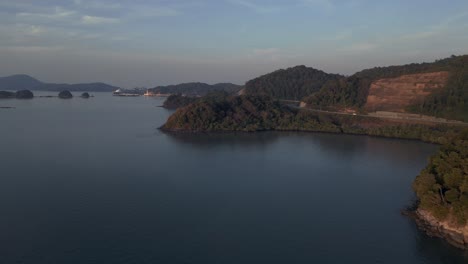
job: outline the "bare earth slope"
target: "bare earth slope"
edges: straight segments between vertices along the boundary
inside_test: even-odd
[[[380,111],[403,112],[406,107],[423,101],[425,97],[432,93],[433,91],[444,88],[449,78],[449,73],[445,71],[439,71],[439,72],[404,75],[394,78],[379,79],[371,84],[365,108],[368,112]]]

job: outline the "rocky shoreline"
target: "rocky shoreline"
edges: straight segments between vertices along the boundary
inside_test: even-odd
[[[428,235],[431,237],[435,237],[440,238],[444,240],[450,244],[456,247],[461,249],[468,250],[468,226],[462,227],[455,227],[451,225],[447,222],[442,222],[438,220],[428,212],[421,209],[417,209],[411,212],[407,212],[415,221],[420,230],[424,231]]]

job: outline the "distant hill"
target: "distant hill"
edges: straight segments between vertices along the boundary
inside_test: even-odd
[[[241,88],[241,86],[235,84],[229,83],[221,83],[212,85],[204,83],[195,82],[193,83],[186,83],[175,85],[163,86],[159,86],[148,90],[149,93],[158,94],[182,94],[188,96],[203,96],[210,93],[220,91],[224,91],[230,93],[234,93],[238,92]]]
[[[244,93],[247,94],[253,94],[268,95],[278,99],[299,100],[306,96],[314,93],[320,90],[324,84],[330,81],[336,81],[344,78],[345,77],[337,74],[329,74],[322,71],[304,66],[298,66],[290,68],[278,70],[274,72],[264,75],[249,81],[246,83]]]
[[[73,91],[80,92],[78,91],[105,92],[111,92],[116,90],[120,88],[103,83],[85,83],[83,84],[43,84],[37,87],[37,90],[52,91],[60,91],[64,90]]]
[[[21,74],[17,74],[19,75],[15,75],[4,77],[0,77],[0,90],[25,90],[29,89],[30,90],[41,85],[43,85],[43,83],[36,79],[27,75]]]
[[[107,92],[110,92],[118,89],[118,87],[113,86],[103,83],[95,83],[73,84],[68,84],[46,83],[40,81],[30,76],[22,74],[4,77],[0,77],[0,90],[28,90],[51,91],[60,91],[64,90],[75,91]]]

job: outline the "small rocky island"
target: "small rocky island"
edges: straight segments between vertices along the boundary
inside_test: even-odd
[[[84,92],[83,94],[82,92],[81,98],[87,99],[91,97],[90,96],[88,92]]]
[[[34,94],[29,90],[19,90],[21,91],[14,92],[4,91],[0,91],[0,99],[9,99],[13,98],[20,99],[30,99],[34,98]]]
[[[31,91],[27,90],[21,90],[16,92],[16,98],[19,99],[30,99],[34,98],[34,94]]]
[[[62,99],[69,99],[73,98],[73,96],[71,92],[67,90],[63,90],[65,91],[61,91],[58,95],[59,98]]]

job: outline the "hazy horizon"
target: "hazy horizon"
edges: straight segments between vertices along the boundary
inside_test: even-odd
[[[468,2],[459,0],[449,2],[415,0],[410,3],[401,0],[384,3],[366,0],[302,0],[286,1],[244,0],[156,1],[142,0],[132,1],[86,0],[63,1],[53,0],[42,1],[20,0],[13,3],[0,0],[0,35],[0,77],[15,74],[26,74],[45,82],[70,83],[103,82],[122,87],[150,87],[188,82],[201,82],[210,83],[229,82],[242,85],[248,80],[281,68],[304,65],[328,72],[349,75],[366,68],[412,63],[429,62],[450,56],[468,54]]]

